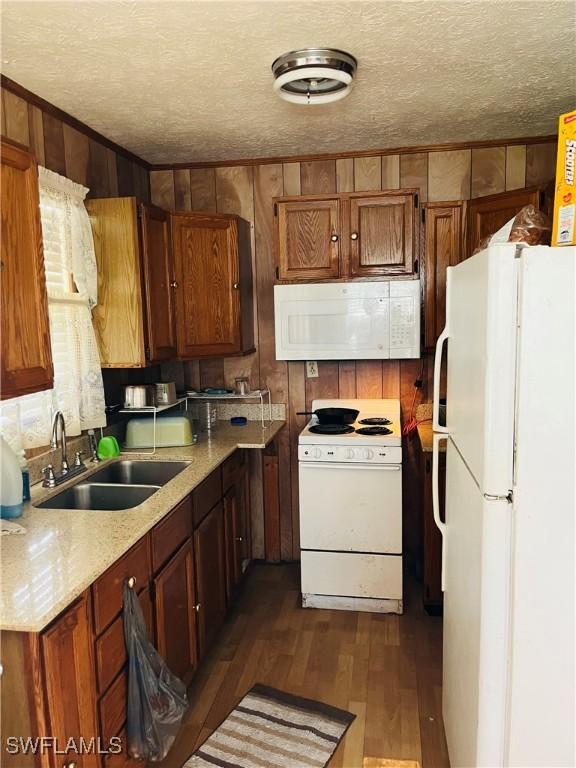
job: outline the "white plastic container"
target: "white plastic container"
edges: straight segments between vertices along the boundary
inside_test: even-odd
[[[22,472],[18,458],[7,442],[0,435],[0,517],[8,519],[21,517],[23,508],[23,481]]]
[[[163,416],[156,419],[156,447],[173,447],[190,445],[194,443],[190,420],[184,416]],[[154,447],[154,423],[152,417],[144,417],[140,418],[133,418],[128,421],[126,428],[126,436],[125,447],[130,449]]]

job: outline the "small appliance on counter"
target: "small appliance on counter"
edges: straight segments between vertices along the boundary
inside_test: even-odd
[[[155,395],[156,405],[160,406],[163,405],[174,405],[177,401],[176,387],[175,382],[160,382],[155,384]]]
[[[138,408],[154,406],[156,403],[156,391],[154,385],[127,385],[124,389],[124,408]]]

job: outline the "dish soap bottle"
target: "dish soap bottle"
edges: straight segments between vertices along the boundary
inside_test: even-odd
[[[30,476],[28,464],[24,448],[20,452],[20,457],[19,462],[22,475],[23,485],[23,502],[31,500],[30,485]]]
[[[9,519],[21,517],[23,508],[23,477],[18,458],[7,442],[0,435],[0,517]]]

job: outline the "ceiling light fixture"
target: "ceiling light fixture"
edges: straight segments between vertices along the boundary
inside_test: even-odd
[[[274,89],[281,98],[292,103],[309,105],[314,104],[324,104],[342,99],[350,92],[357,66],[357,61],[351,54],[337,49],[321,48],[309,48],[289,52],[277,58],[272,65],[272,71],[274,75]]]

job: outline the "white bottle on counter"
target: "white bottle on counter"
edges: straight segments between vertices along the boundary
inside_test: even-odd
[[[21,517],[23,508],[23,478],[18,458],[8,443],[0,435],[0,517],[7,519]]]

